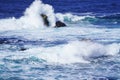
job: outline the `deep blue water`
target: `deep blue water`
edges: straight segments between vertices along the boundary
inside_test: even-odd
[[[99,13],[103,14],[118,13],[120,12],[120,3],[119,5],[120,1],[118,0],[56,0],[58,1],[54,0],[43,0],[44,3],[50,4],[54,7],[55,11],[56,12],[67,13],[65,12],[80,13]],[[23,15],[23,13],[25,10],[34,0],[0,0],[0,18],[13,17],[11,16],[19,17]]]

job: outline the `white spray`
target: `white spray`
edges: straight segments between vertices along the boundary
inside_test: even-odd
[[[43,20],[41,16],[41,14],[46,14],[44,15],[48,16],[49,26],[51,27],[55,27],[55,24],[56,20],[54,10],[52,6],[47,4],[42,3],[41,0],[36,0],[29,6],[31,7],[28,7],[25,11],[23,16],[18,19],[17,19],[13,17],[14,18],[5,19],[1,19],[0,22],[1,27],[0,25],[0,31],[16,30],[25,29],[33,29],[44,28],[45,26]]]
[[[53,7],[47,4],[43,4],[40,0],[36,0],[29,6],[31,7],[27,8],[25,12],[23,17],[21,17],[22,21],[26,23],[27,24],[29,24],[35,27],[44,27],[45,26],[43,22],[42,18],[40,14],[46,14],[44,15],[48,16],[48,20],[50,24],[51,27],[54,27],[55,25],[56,19],[55,21],[55,16]]]
[[[108,55],[112,56],[117,55],[119,52],[120,48],[119,44],[115,44],[115,43],[107,45],[105,45],[89,41],[75,41],[71,42],[67,43],[69,44],[59,45],[61,46],[47,47],[47,48],[45,47],[33,48],[26,51],[24,51],[32,55],[41,58],[39,59],[43,59],[47,61],[48,62],[59,63],[63,64],[76,63],[89,63],[89,59],[103,56],[110,56]]]

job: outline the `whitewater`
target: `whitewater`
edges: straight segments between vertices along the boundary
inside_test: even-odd
[[[74,13],[56,13],[54,12],[54,8],[50,5],[49,4],[45,4],[41,1],[40,0],[36,0],[25,10],[24,15],[19,18],[12,17],[3,19],[0,19],[0,79],[3,80],[14,80],[12,79],[19,80],[116,80],[120,79],[120,54],[119,56],[120,50],[120,27],[110,28],[109,27],[114,27],[111,25],[107,25],[108,27],[105,27],[105,25],[96,25],[91,23],[92,20],[94,24],[94,22],[99,19],[94,16],[96,15],[87,15],[89,14],[82,15],[78,15]],[[48,20],[50,24],[50,26],[49,27],[45,26],[42,18],[39,14],[44,14],[48,16]],[[55,22],[59,20],[63,22],[68,26],[59,28],[55,28]],[[112,24],[116,24],[118,23],[114,20],[109,23]],[[100,18],[104,18],[103,16],[101,17],[100,15]],[[105,21],[101,22],[102,23]]]

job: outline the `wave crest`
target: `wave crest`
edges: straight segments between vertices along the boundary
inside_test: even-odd
[[[92,58],[97,58],[103,56],[111,56],[116,55],[118,54],[120,49],[120,45],[118,44],[112,43],[114,44],[105,45],[89,41],[72,41],[74,42],[70,42],[70,43],[58,46],[50,47],[45,48],[43,47],[30,49],[25,52],[30,53],[31,53],[35,55],[41,59],[43,59],[47,61],[47,62],[58,63],[66,64],[71,63],[86,63],[86,62],[88,63],[91,58],[94,59]]]

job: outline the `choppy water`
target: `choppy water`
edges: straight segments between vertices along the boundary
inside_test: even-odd
[[[1,0],[0,3],[0,61],[0,80],[119,80],[120,78],[120,54],[119,56],[120,50],[120,14],[119,3],[120,1],[116,0],[113,1],[109,0],[103,1],[104,0],[99,1],[83,0],[85,1],[79,0],[65,0],[67,1],[60,0],[54,1],[48,0],[44,0],[43,3],[38,0],[34,1],[30,0],[23,1],[19,0],[6,0],[8,1]],[[51,25],[48,27],[45,26],[40,16],[43,13],[50,17],[48,19]],[[64,22],[68,26],[59,28],[54,28],[54,24],[57,19]],[[53,5],[45,5],[44,3]]]

